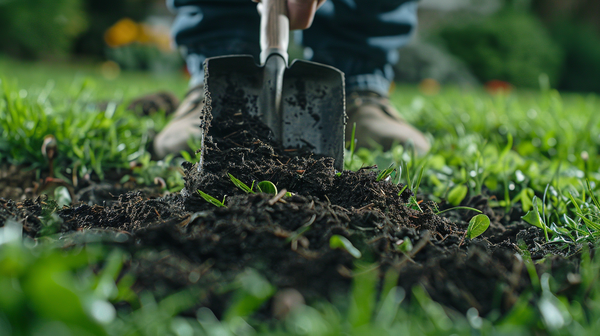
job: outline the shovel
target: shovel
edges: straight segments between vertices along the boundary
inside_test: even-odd
[[[303,60],[295,60],[288,68],[289,20],[287,14],[287,0],[262,0],[262,6],[260,36],[261,45],[260,66],[251,55],[236,55],[208,58],[205,62],[205,88],[214,123],[227,107],[227,102],[233,98],[244,100],[242,111],[257,117],[273,131],[274,140],[288,152],[302,153],[307,150],[319,156],[334,157],[334,168],[340,172],[343,168],[345,121],[345,99],[344,76],[341,71],[333,67]]]

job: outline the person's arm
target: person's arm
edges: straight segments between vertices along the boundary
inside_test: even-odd
[[[290,30],[305,29],[309,28],[311,26],[316,10],[327,0],[287,0],[288,8],[288,15],[290,22]],[[260,0],[252,0],[255,2],[260,2]]]

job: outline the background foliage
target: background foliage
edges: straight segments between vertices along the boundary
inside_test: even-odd
[[[563,51],[564,55],[564,62],[562,66],[560,80],[558,84],[558,89],[573,91],[589,91],[600,92],[600,35],[589,25],[577,22],[567,21],[552,23],[550,32]]]
[[[88,25],[88,18],[83,8],[82,0],[20,0],[18,1],[0,1],[0,51],[19,57],[32,58],[46,57],[64,54],[70,51],[74,40]]]
[[[552,84],[556,84],[559,80],[560,71],[563,58],[563,52],[550,36],[540,21],[533,15],[521,12],[505,11],[494,16],[463,24],[447,26],[439,33],[449,51],[463,60],[481,81],[504,80],[518,86],[533,87],[538,87],[538,78],[541,73],[547,74]]]

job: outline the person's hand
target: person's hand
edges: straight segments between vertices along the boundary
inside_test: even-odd
[[[309,28],[311,26],[316,10],[327,0],[287,0],[288,10],[288,15],[290,23],[290,30],[305,29]],[[260,2],[260,0],[252,0],[255,2]]]
[[[310,27],[314,18],[315,13],[318,8],[326,1],[324,0],[287,0],[288,4],[288,10],[291,30],[300,29],[306,29]]]

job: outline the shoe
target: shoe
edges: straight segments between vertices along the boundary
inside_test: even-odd
[[[182,151],[191,151],[188,142],[191,138],[201,138],[203,132],[201,128],[202,123],[201,118],[204,105],[204,85],[199,85],[189,90],[183,100],[175,112],[173,118],[155,138],[153,142],[154,156],[157,159],[162,159],[169,154],[174,154],[178,155]]]
[[[356,124],[355,136],[356,146],[370,148],[381,146],[385,150],[389,150],[395,144],[399,144],[406,147],[411,146],[416,150],[417,154],[422,155],[428,152],[431,146],[428,140],[423,134],[400,117],[399,113],[392,105],[388,98],[382,96],[376,93],[368,91],[351,92],[347,99],[347,109],[348,121],[345,135],[347,141],[351,140],[353,125]]]

